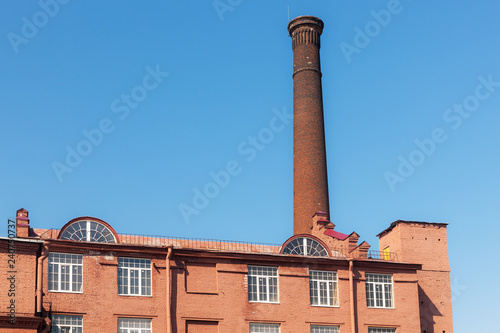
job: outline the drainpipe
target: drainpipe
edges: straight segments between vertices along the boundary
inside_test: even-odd
[[[351,325],[351,331],[352,333],[356,333],[355,318],[355,306],[354,293],[353,272],[353,259],[348,259],[349,263],[349,278],[350,298],[350,305]]]
[[[37,269],[37,276],[36,297],[37,301],[36,306],[36,312],[38,315],[42,315],[43,308],[42,304],[43,286],[43,261],[48,257],[49,253],[49,249],[50,243],[46,241],[43,243],[41,256],[38,258]]]
[[[172,253],[172,246],[168,246],[168,252],[166,258],[166,277],[167,281],[166,290],[166,295],[167,321],[167,333],[171,333],[172,332],[171,315],[171,277],[170,264],[170,260]]]
[[[52,323],[49,317],[46,317],[45,319],[46,327],[40,332],[43,333],[49,333],[51,331],[52,327]]]

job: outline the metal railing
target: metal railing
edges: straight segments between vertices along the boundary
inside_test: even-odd
[[[152,235],[126,234],[118,234],[118,244],[127,245],[155,247],[161,247],[172,246],[175,248],[197,249],[215,251],[274,254],[280,254],[281,244],[256,243],[240,241],[197,238],[176,237]],[[382,260],[394,262],[398,260],[397,253],[389,252],[371,250],[354,259],[363,260]],[[59,232],[57,229],[49,229],[44,231],[34,238],[41,239],[56,239]],[[349,254],[345,255],[343,249],[331,249],[330,257],[339,258],[348,258]]]
[[[393,261],[393,262],[397,261],[397,254],[393,252],[387,252],[381,251],[369,250],[367,254],[366,260],[367,259],[378,260]]]
[[[189,248],[210,250],[219,251],[232,251],[237,252],[260,253],[278,254],[281,245],[277,244],[259,243],[255,243],[239,241],[196,238],[175,237],[152,235],[126,234],[118,234],[118,244],[129,245],[155,247],[161,247],[172,246],[176,248]],[[56,239],[59,232],[57,229],[47,229],[35,237],[38,239]]]
[[[59,232],[59,230],[51,228],[46,230],[42,233],[38,235],[35,237],[33,238],[42,239],[56,239]]]
[[[161,246],[172,246],[175,248],[189,248],[222,251],[248,252],[253,253],[266,253],[275,254],[279,253],[280,245],[276,244],[256,243],[245,242],[241,241],[223,240],[196,238],[173,237],[163,236],[140,235],[128,234],[119,234],[120,244],[125,244],[145,246],[152,246],[156,247]]]

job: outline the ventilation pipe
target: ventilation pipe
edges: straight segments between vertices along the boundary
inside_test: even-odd
[[[49,253],[49,249],[50,243],[45,240],[42,246],[42,251],[41,255],[38,259],[37,266],[37,270],[36,303],[36,311],[37,315],[42,315],[43,309],[42,296],[43,298],[43,261],[48,257]]]
[[[170,260],[172,253],[172,246],[168,246],[168,250],[166,258],[166,297],[167,322],[167,333],[171,333],[172,331],[171,305],[171,272],[171,265]]]

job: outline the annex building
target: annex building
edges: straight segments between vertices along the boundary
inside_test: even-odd
[[[355,231],[347,235],[336,230],[329,217],[329,210],[319,49],[323,23],[320,19],[310,16],[301,16],[291,21],[288,26],[293,48],[294,120],[294,234],[280,245],[260,244],[229,241],[119,234],[107,221],[85,215],[62,223],[60,229],[43,229],[30,221],[27,209],[18,209],[10,237],[0,238],[0,332],[139,333],[306,333],[453,333],[453,328],[446,224],[399,220],[392,223],[378,235],[380,244],[373,250]]]

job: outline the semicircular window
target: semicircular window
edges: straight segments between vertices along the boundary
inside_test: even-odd
[[[80,241],[96,242],[103,243],[116,243],[115,237],[109,228],[102,224],[94,221],[85,220],[72,223],[66,228],[60,238],[61,239]]]
[[[317,241],[313,239],[306,237],[299,237],[293,239],[284,245],[282,252],[284,254],[302,255],[311,256],[328,256],[327,250]]]

